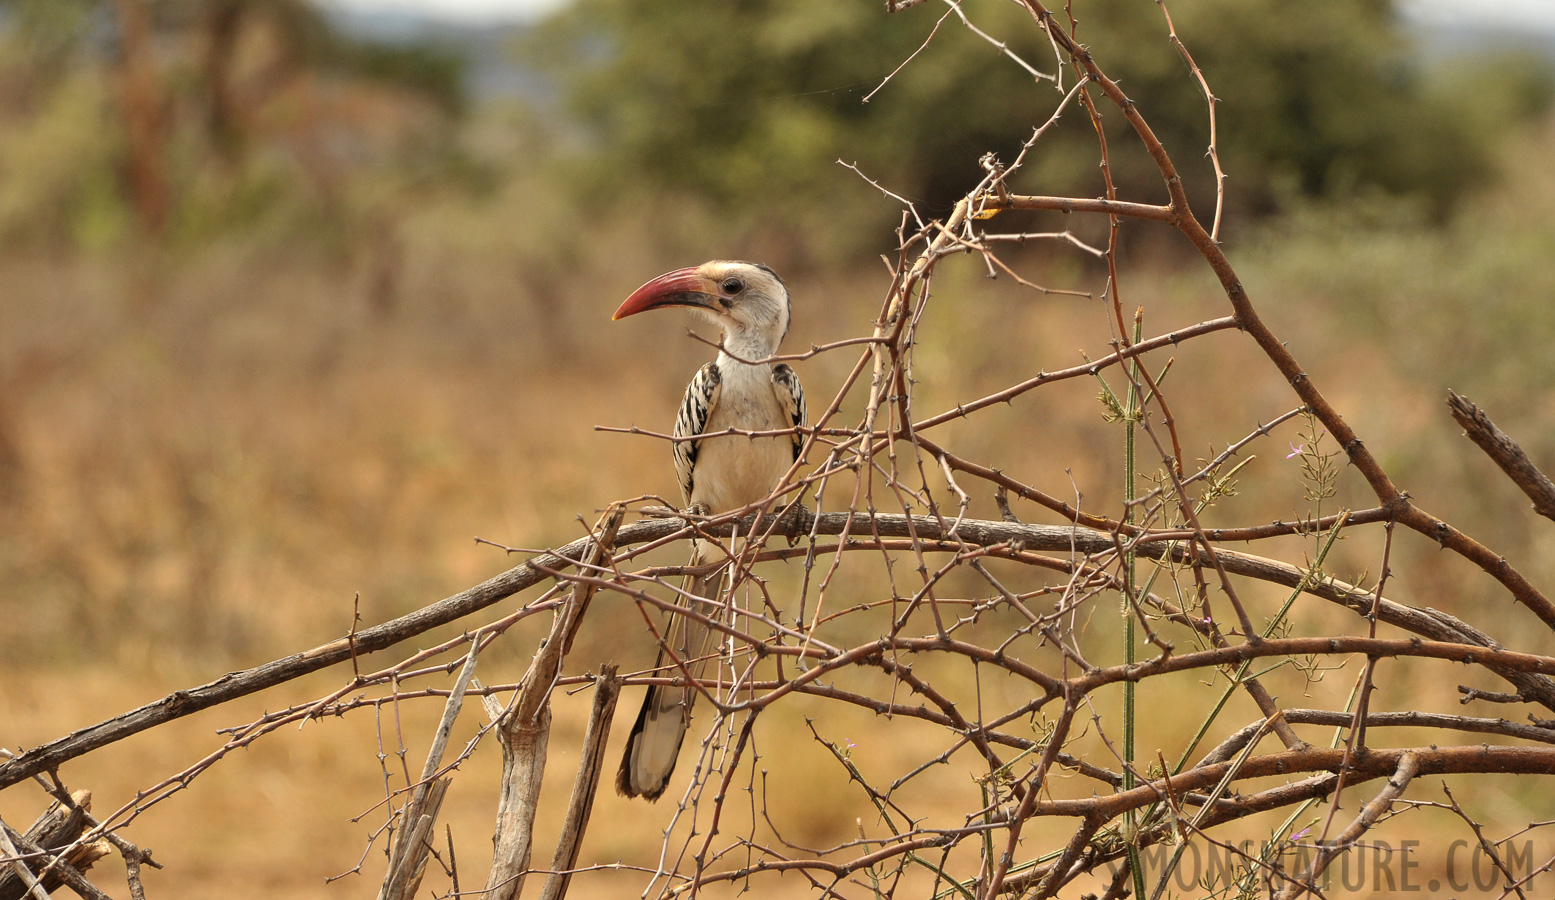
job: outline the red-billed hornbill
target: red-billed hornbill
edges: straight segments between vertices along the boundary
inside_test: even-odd
[[[614,314],[614,319],[664,307],[687,307],[722,329],[722,351],[693,376],[676,419],[674,433],[677,438],[735,430],[739,435],[673,443],[674,464],[686,504],[698,514],[713,515],[743,508],[765,499],[798,458],[803,440],[797,432],[751,439],[743,433],[796,429],[806,423],[805,403],[798,378],[789,365],[764,362],[776,352],[790,325],[790,301],[784,284],[769,267],[746,262],[713,260],[698,267],[676,270],[649,281],[631,295]],[[697,688],[650,685],[625,750],[616,785],[621,794],[657,800],[674,770]],[[712,630],[682,615],[673,615],[657,667],[666,668],[665,649],[671,650],[695,677],[706,668],[716,644]],[[720,575],[690,577],[684,589],[691,596],[713,599]],[[693,545],[693,564],[704,565],[728,558],[719,548],[700,541]],[[710,605],[698,610],[706,616],[714,613]],[[672,663],[667,673],[681,674]]]

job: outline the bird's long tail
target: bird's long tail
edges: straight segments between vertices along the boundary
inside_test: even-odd
[[[617,779],[617,791],[628,797],[640,796],[654,802],[663,793],[675,767],[682,742],[689,725],[691,711],[697,692],[694,686],[650,685],[627,743]],[[700,681],[713,656],[715,631],[687,616],[671,615],[665,643],[683,663],[694,679]],[[722,569],[710,575],[689,576],[683,589],[694,597],[715,598]],[[661,646],[657,667],[664,676],[684,678],[685,673],[675,666]],[[699,614],[708,615],[713,610],[705,604],[697,604]]]

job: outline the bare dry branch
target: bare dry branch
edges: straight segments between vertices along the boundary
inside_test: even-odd
[[[1485,452],[1532,501],[1534,510],[1544,517],[1555,520],[1555,483],[1535,466],[1519,445],[1496,426],[1483,411],[1470,401],[1449,390],[1447,402],[1454,419],[1464,428],[1468,437]]]

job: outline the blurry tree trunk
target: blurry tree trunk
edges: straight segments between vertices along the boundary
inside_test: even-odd
[[[203,69],[207,104],[207,126],[213,145],[226,163],[231,164],[241,159],[246,148],[246,134],[233,83],[233,69],[238,41],[248,7],[248,0],[209,0],[205,54]]]
[[[404,246],[391,217],[379,215],[374,217],[369,226],[367,299],[369,309],[376,320],[385,321],[393,318],[400,304],[401,295],[400,287]]]
[[[127,180],[132,204],[144,230],[152,236],[160,235],[166,224],[169,202],[169,191],[163,156],[165,117],[151,41],[150,16],[144,0],[115,0],[120,37],[121,60],[118,74],[120,109],[128,143]]]
[[[580,264],[574,250],[567,248],[544,256],[527,254],[521,258],[517,274],[529,306],[537,318],[537,334],[542,335],[541,348],[550,363],[561,364],[587,357],[576,352],[577,346],[571,325],[568,287],[561,273],[575,271],[575,266]]]
[[[4,379],[0,379],[0,510],[20,505],[27,484],[24,471],[25,464],[21,449],[18,423],[20,417],[14,407],[14,402],[9,399],[10,393]]]

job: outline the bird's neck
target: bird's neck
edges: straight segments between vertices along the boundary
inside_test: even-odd
[[[719,356],[719,365],[743,365],[761,361],[776,354],[779,341],[771,336],[741,329],[743,330],[724,333],[723,350]],[[763,363],[762,367],[767,367],[771,364]]]

